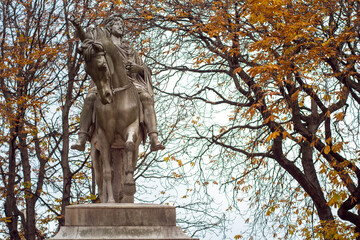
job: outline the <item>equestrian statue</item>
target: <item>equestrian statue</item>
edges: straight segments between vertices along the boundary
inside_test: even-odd
[[[136,51],[123,39],[124,33],[124,22],[119,14],[113,14],[105,20],[102,27],[97,27],[87,32],[82,28],[78,20],[73,18],[71,20],[82,43],[79,52],[84,56],[85,69],[95,84],[89,91],[85,99],[80,119],[80,127],[77,141],[71,148],[84,152],[86,140],[91,140],[91,157],[95,173],[95,177],[98,188],[100,201],[104,203],[123,202],[133,203],[136,190],[134,178],[134,170],[137,163],[139,144],[146,139],[146,133],[149,137],[152,151],[164,150],[165,148],[160,142],[158,138],[156,115],[154,109],[153,90],[151,78],[151,70],[144,64]]]

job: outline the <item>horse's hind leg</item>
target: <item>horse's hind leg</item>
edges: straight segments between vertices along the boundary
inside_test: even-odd
[[[104,192],[106,189],[107,198],[107,202],[106,200],[103,202],[114,203],[115,203],[114,196],[113,197],[112,178],[111,157],[110,145],[108,140],[104,132],[100,130],[99,131],[99,136],[98,134],[99,140],[99,145],[101,157],[103,165],[103,176]]]
[[[135,143],[137,139],[136,140],[137,137],[135,133],[129,133],[127,140],[125,144],[125,150],[126,154],[125,163],[125,172],[124,193],[124,198],[122,202],[134,203],[134,195],[136,191],[136,188],[134,178],[134,174],[133,159],[136,152],[135,149]]]
[[[124,173],[124,163],[123,159],[125,159],[125,156],[124,149],[111,149],[112,156],[113,172],[113,177],[112,182],[114,198],[117,203],[121,202],[121,201],[123,197],[123,193]]]
[[[92,144],[91,151],[91,160],[92,158],[93,167],[95,175],[96,184],[97,184],[100,201],[101,202],[106,202],[103,189],[103,181],[102,164],[101,157],[99,151],[96,149],[94,144]]]

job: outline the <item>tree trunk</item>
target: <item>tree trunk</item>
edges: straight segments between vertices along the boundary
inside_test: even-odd
[[[13,240],[20,240],[21,238],[18,231],[18,223],[19,211],[16,205],[15,191],[16,179],[16,157],[15,153],[16,149],[17,127],[13,128],[10,128],[11,134],[10,132],[9,151],[9,166],[6,196],[4,207],[6,217],[8,218],[7,225],[9,231],[10,239]]]
[[[297,181],[304,190],[311,198],[314,203],[316,208],[318,212],[319,219],[324,222],[321,224],[325,227],[325,225],[333,222],[334,218],[329,207],[318,182],[312,182],[316,179],[316,174],[306,175],[306,173],[312,172],[311,168],[308,166],[303,167],[307,170],[304,170],[305,174],[300,171],[294,164],[286,159],[283,153],[282,146],[282,137],[280,136],[274,140],[273,147],[273,151],[276,161]],[[305,157],[310,157],[311,150],[307,149],[311,146],[306,143],[304,145],[303,152]],[[326,228],[324,227],[324,239],[332,239],[330,238],[326,238]],[[310,159],[301,159],[304,161],[313,161]]]
[[[24,231],[25,229],[25,238],[28,240],[35,240],[36,232],[36,221],[35,206],[37,197],[33,195],[32,190],[31,168],[29,158],[26,140],[27,135],[23,127],[20,127],[19,138],[19,148],[21,156],[21,160],[23,168],[24,185],[25,191],[26,213]]]
[[[63,195],[61,213],[62,217],[59,221],[61,227],[65,224],[64,220],[65,212],[65,207],[70,205],[71,187],[72,174],[69,163],[69,150],[70,144],[69,136],[70,138],[69,129],[69,116],[70,108],[72,104],[72,100],[73,82],[69,80],[67,90],[66,98],[65,103],[63,107],[62,114],[63,114],[62,119],[63,142],[63,148],[61,152],[61,163],[63,171]]]
[[[69,130],[68,117],[67,119],[68,114],[64,114],[63,117],[63,148],[61,152],[61,164],[63,172],[63,188],[62,193],[63,195],[62,200],[61,213],[61,217],[59,220],[60,226],[63,226],[65,223],[65,207],[69,205],[70,205],[71,187],[71,182],[72,176],[69,164]]]

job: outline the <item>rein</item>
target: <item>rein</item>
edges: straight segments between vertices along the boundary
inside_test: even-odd
[[[122,87],[114,88],[113,89],[112,82],[112,77],[113,73],[111,70],[115,70],[110,68],[110,66],[109,61],[102,43],[101,42],[97,42],[91,39],[92,40],[85,40],[85,44],[82,44],[86,46],[86,52],[85,56],[88,60],[91,56],[104,56],[109,70],[110,70],[110,86],[111,84],[112,93],[115,94],[118,92],[124,91],[128,89],[134,85],[131,82]],[[90,45],[93,49],[93,45],[100,45],[103,50],[103,52],[96,52],[95,54],[91,54],[91,52]]]
[[[123,91],[130,88],[132,85],[132,83],[130,83],[124,86],[125,87],[121,87],[113,89],[112,90],[113,94],[117,93],[118,92]]]
[[[110,83],[113,95],[114,94],[116,94],[118,92],[124,91],[130,88],[133,84],[131,83],[129,83],[122,87],[114,88],[113,89],[112,82],[112,77],[113,73],[111,71],[110,65],[108,61],[109,61],[107,55],[106,56],[106,51],[104,50],[103,54],[105,58],[106,62],[108,66],[108,68],[110,71],[110,77],[111,75]]]

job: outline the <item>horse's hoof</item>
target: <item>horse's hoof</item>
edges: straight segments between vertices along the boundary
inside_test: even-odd
[[[133,196],[135,194],[136,190],[136,188],[135,183],[125,183],[124,186],[124,191],[125,195],[128,195]]]
[[[134,196],[132,195],[133,196],[129,196],[125,195],[123,199],[122,198],[121,203],[134,203]]]

